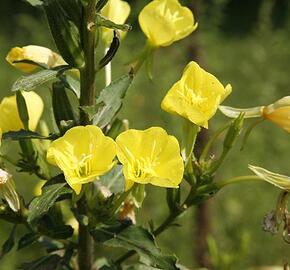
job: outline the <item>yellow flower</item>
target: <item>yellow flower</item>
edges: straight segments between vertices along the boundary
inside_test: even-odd
[[[173,85],[164,98],[161,105],[162,109],[170,113],[179,115],[188,119],[195,124],[207,128],[208,126],[208,121],[216,112],[219,105],[231,92],[231,85],[223,86],[216,77],[202,69],[197,63],[192,61],[187,66],[184,71],[181,79]]]
[[[106,5],[105,5],[101,11],[101,14],[110,20],[117,24],[124,24],[130,13],[130,6],[126,1],[118,0],[109,0]],[[102,38],[106,45],[106,47],[109,47],[112,41],[113,37],[113,29],[102,27]],[[120,35],[122,36],[123,38],[126,32],[122,31],[121,31]]]
[[[14,63],[15,61],[28,60],[44,65],[45,65],[49,68],[51,68],[62,65],[66,65],[67,63],[63,60],[61,56],[49,49],[44,47],[33,45],[27,45],[29,46],[20,47],[16,47],[12,48],[6,57],[6,59],[10,64],[14,66],[18,69],[24,72],[28,73],[33,71],[38,68],[37,67],[36,65],[25,63]]]
[[[118,158],[123,165],[123,171],[126,181],[126,190],[130,189],[133,186],[134,182],[142,184],[150,183],[150,184],[163,187],[177,188],[183,178],[184,166],[180,153],[180,149],[179,144],[176,138],[167,134],[165,130],[159,127],[153,127],[143,131],[130,129],[122,133],[116,138],[117,148],[117,154]]]
[[[237,118],[240,113],[244,113],[244,118],[263,118],[272,122],[285,130],[290,134],[290,96],[286,96],[271,104],[267,106],[262,106],[242,109],[225,106],[220,106],[219,108],[222,113],[231,118]]]
[[[16,96],[5,97],[1,102],[0,105],[0,127],[3,133],[10,131],[16,131],[24,128],[23,124],[19,116],[17,107]],[[33,131],[36,129],[37,125],[42,114],[44,105],[41,97],[34,92],[22,92],[25,99],[28,111],[29,117],[29,129]]]
[[[0,127],[0,145],[1,147],[2,139],[2,129]]]
[[[90,125],[86,126],[81,126],[75,127],[67,131],[64,136],[52,142],[47,153],[47,158],[48,162],[60,168],[64,173],[65,178],[67,182],[78,195],[81,189],[81,185],[87,183],[94,181],[99,176],[104,174],[112,168],[115,164],[113,160],[116,155],[116,146],[114,141],[110,138],[104,135],[101,129],[95,126]]]
[[[197,23],[194,22],[194,17],[192,13],[189,8],[183,6],[176,0],[155,0],[146,5],[142,10],[139,15],[139,23],[142,30],[149,40],[150,44],[156,47],[163,46],[169,46],[174,42],[184,38],[193,32],[197,27]]]

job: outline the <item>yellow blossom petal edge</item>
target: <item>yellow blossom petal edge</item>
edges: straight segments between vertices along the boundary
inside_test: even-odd
[[[177,188],[183,178],[184,166],[180,153],[180,148],[177,139],[173,136],[168,135],[166,131],[159,127],[152,127],[145,130],[140,130],[130,129],[122,133],[116,138],[117,148],[117,155],[119,160],[123,165],[123,171],[126,181],[126,190],[130,189],[134,183],[147,184],[149,183],[156,186],[172,188]]]
[[[106,5],[105,5],[101,11],[101,14],[106,17],[110,20],[117,24],[124,24],[129,15],[131,10],[130,6],[126,1],[118,0],[109,0]],[[102,35],[102,38],[107,48],[108,47],[109,47],[112,41],[113,37],[113,29],[102,27],[101,31]],[[126,32],[122,31],[120,33],[121,38],[125,37]]]
[[[24,128],[23,124],[19,116],[17,105],[16,96],[5,97],[1,102],[0,105],[0,127],[3,133],[10,131],[17,131]],[[30,91],[31,92],[22,92],[25,99],[28,111],[29,117],[29,129],[33,131],[35,130],[42,114],[44,106],[43,102],[40,96],[34,92]]]
[[[215,76],[207,72],[203,69],[195,62],[191,61],[186,67],[180,80],[173,85],[164,98],[161,104],[161,108],[167,112],[179,115],[189,120],[195,124],[203,127],[208,128],[208,121],[216,112],[219,105],[231,92],[233,88],[229,84],[224,87]]]
[[[288,176],[275,173],[272,172],[265,169],[261,167],[250,165],[247,167],[258,176],[271,184],[272,184],[280,188],[289,192],[290,192],[290,177]]]
[[[149,40],[150,44],[156,47],[163,46],[169,46],[174,42],[184,38],[193,32],[197,27],[197,23],[194,22],[194,17],[190,9],[181,5],[178,0],[155,0],[146,5],[142,10],[139,15],[139,23],[142,30]]]
[[[15,47],[10,50],[6,57],[6,61],[21,71],[29,73],[34,71],[38,67],[32,64],[26,63],[14,63],[17,61],[28,60],[47,66],[48,68],[52,68],[58,66],[67,64],[60,55],[45,47],[33,45],[30,45],[22,47]]]
[[[116,155],[116,144],[112,139],[104,135],[101,129],[92,125],[86,126],[78,126],[69,130],[60,138],[52,142],[47,153],[47,158],[48,162],[59,167],[63,171],[67,182],[78,195],[81,189],[82,184],[88,183],[94,181],[99,176],[104,174],[114,166],[115,162],[113,161]]]

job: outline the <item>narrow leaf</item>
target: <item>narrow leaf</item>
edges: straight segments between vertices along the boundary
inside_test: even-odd
[[[48,211],[55,203],[60,197],[64,195],[71,194],[72,192],[71,188],[66,187],[66,183],[59,183],[61,184],[57,184],[51,185],[43,189],[43,193],[39,196],[33,199],[29,206],[28,222],[32,224],[33,224],[38,220],[45,214],[48,212]]]
[[[63,68],[62,70],[42,70],[36,73],[26,76],[22,76],[14,83],[12,87],[12,91],[19,91],[21,90],[26,91],[30,91],[40,86],[45,83],[47,83],[55,79],[59,73],[63,71],[67,68]]]
[[[96,241],[102,240],[105,245],[112,247],[118,247],[136,251],[139,255],[142,258],[149,262],[151,266],[157,267],[163,269],[171,270],[175,270],[179,269],[176,265],[176,257],[172,256],[163,255],[160,250],[156,246],[154,238],[148,231],[141,227],[137,226],[130,226],[118,232],[109,227],[105,228],[97,228],[91,232],[93,236]]]
[[[34,232],[31,232],[26,234],[21,237],[18,243],[18,250],[19,250],[28,246],[34,243],[38,240],[40,236],[39,234]]]
[[[99,97],[95,106],[82,106],[81,109],[86,112],[95,125],[97,125],[102,128],[109,124],[115,116],[122,106],[122,102],[125,95],[132,82],[133,78],[133,74],[131,72],[129,75],[125,75],[114,81],[110,85],[103,89]]]
[[[43,4],[44,3],[40,0],[26,0],[26,2],[27,2],[33,6],[38,6]]]
[[[17,91],[16,96],[17,105],[18,113],[25,129],[28,130],[29,128],[29,116],[27,107],[25,99],[22,93],[22,91]]]
[[[100,26],[116,30],[127,31],[133,30],[131,29],[133,28],[129,25],[127,24],[117,24],[110,20],[98,13],[97,16],[97,25]]]
[[[28,263],[24,263],[20,266],[17,268],[20,270],[53,270],[57,269],[58,266],[62,259],[59,255],[53,254],[54,255],[50,255],[42,257],[34,261]]]
[[[15,237],[16,225],[14,225],[12,230],[8,238],[4,243],[2,247],[2,249],[0,255],[0,259],[5,255],[10,252],[13,247],[14,247],[15,241]]]
[[[52,140],[58,137],[56,134],[46,137],[47,136],[43,136],[36,132],[25,130],[20,130],[18,131],[11,131],[4,133],[2,139],[7,140],[9,139],[14,140],[31,139],[39,139]]]

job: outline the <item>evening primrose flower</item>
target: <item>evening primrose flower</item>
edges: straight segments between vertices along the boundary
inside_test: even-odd
[[[16,97],[14,94],[14,96],[6,97],[1,101],[0,106],[0,127],[3,133],[10,131],[17,131],[24,128],[23,124],[18,113]],[[44,105],[42,100],[40,96],[34,92],[30,91],[31,92],[24,92],[22,93],[26,102],[29,118],[29,129],[33,131],[36,129],[37,125],[42,114]]]
[[[130,6],[126,1],[118,0],[109,0],[106,5],[105,5],[101,11],[101,14],[110,20],[117,24],[124,24],[130,13]],[[106,45],[106,47],[109,47],[112,41],[113,37],[113,29],[105,28],[107,27],[102,27],[101,32],[102,30],[102,38]],[[127,33],[123,31],[122,31],[120,33],[121,39]]]
[[[142,184],[150,184],[163,187],[173,188],[177,188],[183,178],[184,166],[180,153],[180,148],[177,139],[173,136],[168,135],[166,131],[159,127],[153,127],[145,130],[138,130],[130,129],[122,133],[116,138],[117,148],[117,155],[119,160],[123,165],[123,171],[126,181],[126,190],[129,190],[133,186],[134,182]]]
[[[173,85],[164,98],[161,104],[162,109],[170,113],[179,115],[189,120],[195,124],[203,127],[208,128],[208,121],[216,112],[219,105],[231,92],[231,85],[223,86],[216,77],[202,69],[197,63],[192,61],[186,67],[180,80]]]
[[[18,195],[15,189],[14,181],[13,181],[12,177],[9,173],[2,169],[0,169],[0,197],[6,200],[6,201],[11,209],[15,212],[17,212],[20,208],[20,204]]]
[[[110,138],[104,135],[100,128],[92,125],[86,126],[78,126],[70,129],[60,138],[52,142],[47,153],[47,158],[48,162],[60,168],[64,173],[65,178],[67,182],[76,193],[79,194],[81,189],[82,184],[88,183],[94,181],[99,176],[104,174],[112,168],[115,164],[113,160],[116,155],[116,146],[114,141]]]
[[[285,130],[290,134],[290,96],[286,96],[271,104],[267,106],[262,106],[242,109],[225,106],[220,106],[219,108],[222,113],[231,118],[237,118],[240,113],[244,113],[244,118],[261,118],[272,122]]]
[[[62,65],[67,65],[67,64],[60,55],[45,47],[33,45],[30,45],[22,47],[15,47],[11,49],[5,59],[12,65],[21,71],[29,73],[34,71],[37,67],[36,65],[27,63],[17,63],[17,61],[28,60],[47,66],[49,68],[51,68]]]
[[[193,32],[197,27],[197,23],[195,23],[193,14],[190,9],[181,5],[178,0],[154,0],[145,6],[139,15],[139,23],[143,32],[147,37],[151,45],[155,47],[165,46],[169,46],[174,42],[184,38]]]
[[[263,168],[257,166],[249,165],[249,169],[262,179],[268,182],[270,182],[269,183],[289,192],[290,192],[290,177],[288,176],[275,173],[274,173]]]

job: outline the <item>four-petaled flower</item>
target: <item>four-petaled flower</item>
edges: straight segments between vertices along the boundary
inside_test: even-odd
[[[173,136],[168,135],[164,129],[157,127],[153,127],[142,131],[131,129],[122,133],[116,138],[117,148],[117,155],[119,160],[123,165],[123,171],[126,181],[126,190],[130,189],[133,186],[134,182],[142,184],[150,184],[163,187],[173,188],[177,188],[183,178],[184,166],[180,153],[180,148],[177,139]]]
[[[161,105],[162,109],[170,113],[176,114],[188,119],[196,125],[208,128],[208,121],[216,112],[219,105],[231,92],[231,85],[223,86],[216,77],[202,69],[197,63],[192,61],[186,67],[180,80],[173,85],[164,98]]]
[[[64,173],[65,178],[68,184],[74,189],[77,194],[79,194],[81,189],[82,184],[88,183],[94,181],[99,176],[104,174],[114,166],[115,162],[113,161],[116,155],[116,144],[112,139],[104,135],[101,129],[95,126],[89,125],[87,126],[79,126],[72,128],[66,132],[64,136],[52,142],[47,153],[47,158],[48,162],[59,167]]]
[[[194,22],[194,17],[190,9],[181,5],[177,0],[155,0],[146,5],[142,10],[139,15],[139,23],[142,30],[149,40],[150,44],[155,47],[165,46],[169,46],[174,42],[184,38],[193,32],[197,27],[197,23]]]

